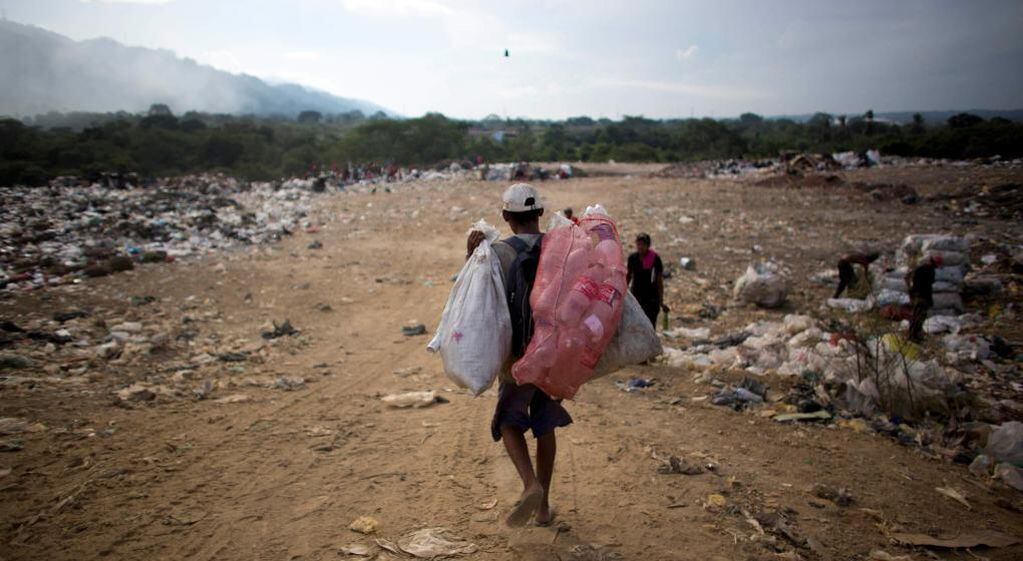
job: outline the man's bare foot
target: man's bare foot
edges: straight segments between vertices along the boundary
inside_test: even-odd
[[[540,506],[544,495],[543,489],[538,483],[524,491],[506,518],[506,524],[511,527],[521,527],[525,525],[534,514]]]
[[[540,527],[546,527],[550,525],[554,518],[554,514],[549,505],[544,501],[539,507],[536,512],[534,520],[536,525]]]

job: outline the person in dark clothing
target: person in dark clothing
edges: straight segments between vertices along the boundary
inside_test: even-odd
[[[656,330],[656,322],[660,311],[669,312],[668,308],[663,302],[663,264],[659,256],[651,247],[651,237],[645,233],[640,233],[636,239],[636,251],[629,256],[627,264],[627,282],[631,288],[632,292]]]
[[[912,310],[909,331],[909,338],[913,341],[921,341],[923,336],[923,326],[929,310],[933,305],[933,287],[936,275],[936,269],[940,267],[943,259],[939,256],[932,256],[912,270],[907,276],[906,281],[909,286],[910,302]]]
[[[855,286],[858,280],[854,267],[854,265],[858,265],[862,266],[864,278],[868,278],[869,265],[879,258],[879,253],[873,252],[868,254],[860,253],[851,253],[843,256],[838,263],[839,279],[839,283],[833,298],[838,298],[847,288],[851,291],[853,286]]]

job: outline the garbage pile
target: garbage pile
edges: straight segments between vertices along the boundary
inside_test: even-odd
[[[224,315],[215,299],[191,296],[174,303],[149,295],[135,295],[130,300],[130,306],[67,308],[46,317],[0,322],[0,386],[14,399],[22,393],[36,392],[43,389],[77,395],[82,391],[116,397],[115,405],[126,409],[185,399],[211,400],[222,405],[250,400],[248,394],[227,392],[250,388],[259,388],[292,391],[302,389],[314,378],[273,369],[266,364],[277,353],[293,353],[308,344],[308,338],[286,320],[272,323],[246,337],[228,336],[221,331]]]
[[[961,314],[964,310],[962,296],[963,281],[969,266],[969,241],[962,237],[957,236],[929,234],[931,235],[913,235],[906,237],[896,254],[896,269],[874,276],[874,297],[878,306],[904,306],[910,303],[909,290],[906,279],[913,267],[932,257],[941,257],[942,265],[936,269],[933,290],[933,305],[929,315],[952,316]]]
[[[691,344],[665,348],[661,361],[667,365],[699,372],[703,378],[719,372],[740,370],[756,376],[775,374],[787,378],[813,377],[815,381],[807,395],[816,404],[810,411],[821,408],[840,409],[850,415],[860,415],[870,418],[883,413],[905,419],[918,419],[930,414],[949,414],[948,406],[959,393],[964,379],[960,369],[980,361],[998,358],[997,346],[983,336],[957,333],[946,335],[941,339],[946,352],[938,358],[930,358],[925,350],[894,333],[845,333],[826,330],[810,316],[789,314],[781,322],[763,321],[751,323],[740,331],[715,338],[703,330],[670,331],[664,335],[689,340]],[[735,392],[727,401],[757,401],[743,396],[743,392]],[[1004,358],[1011,358],[1012,350],[1003,353]]]
[[[977,314],[931,316],[926,325],[929,332],[938,334],[927,347],[905,340],[899,328],[855,327],[831,321],[826,323],[805,315],[788,314],[780,321],[757,321],[737,331],[715,336],[709,328],[676,328],[663,333],[672,346],[665,347],[661,363],[693,372],[695,381],[715,386],[710,397],[711,404],[741,410],[754,407],[757,415],[781,422],[832,422],[861,431],[871,430],[938,457],[967,464],[980,455],[972,471],[1004,480],[1010,486],[1023,481],[1022,464],[1014,464],[1003,440],[1023,450],[1023,431],[1010,422],[1000,428],[995,424],[1023,416],[1023,408],[1014,397],[1023,387],[1014,378],[1016,351],[1006,340],[976,333],[986,320]],[[962,245],[950,245],[945,237],[913,237],[906,251],[918,246],[922,252],[966,250]],[[964,418],[984,421],[964,424],[955,420]],[[741,383],[724,381],[742,373]],[[986,434],[1001,435],[992,441]],[[983,439],[969,432],[983,432]]]
[[[299,228],[308,227],[312,190],[310,185],[292,181],[280,186],[270,183],[244,184],[224,175],[200,175],[160,181],[154,187],[113,190],[97,184],[86,186],[59,184],[41,188],[0,188],[0,289],[29,289],[72,282],[85,276],[103,276],[132,268],[139,263],[163,262],[248,245],[275,242]]]
[[[712,338],[703,330],[682,330],[681,335],[694,335],[690,340],[692,344],[685,349],[665,347],[662,361],[671,366],[700,370],[712,367],[741,369],[752,374],[763,375],[772,372],[784,375],[799,375],[808,370],[824,373],[845,352],[840,340],[820,329],[810,316],[789,314],[780,322],[763,321],[751,323],[741,330],[718,338]],[[665,333],[670,338],[678,331]]]
[[[1018,220],[1023,219],[1023,185],[1016,183],[1007,183],[993,186],[984,186],[980,188],[973,186],[961,189],[953,193],[937,195],[930,198],[931,201],[942,203],[947,210],[955,214],[986,218],[991,217],[1006,220]]]
[[[479,177],[484,180],[491,181],[505,182],[518,180],[525,181],[544,181],[550,179],[567,179],[577,176],[580,170],[576,169],[570,164],[564,163],[558,164],[556,169],[550,169],[540,166],[533,166],[525,162],[507,163],[485,164],[480,167]]]

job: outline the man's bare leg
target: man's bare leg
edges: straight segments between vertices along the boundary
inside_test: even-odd
[[[524,435],[514,426],[503,426],[501,430],[502,439],[509,456],[515,466],[522,481],[524,489],[520,498],[507,517],[506,522],[509,526],[524,526],[537,510],[544,498],[544,491],[535,474]]]
[[[550,490],[557,448],[555,435],[553,431],[540,437],[537,441],[537,478],[544,491],[543,498],[536,513],[536,524],[541,525],[548,525],[552,519],[549,502]]]

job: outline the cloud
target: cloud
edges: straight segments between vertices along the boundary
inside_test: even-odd
[[[537,87],[530,85],[516,85],[518,86],[503,87],[498,90],[498,95],[504,98],[511,99],[527,97],[531,97],[537,95],[540,91]]]
[[[402,17],[417,16],[432,16],[447,15],[454,13],[452,9],[442,3],[431,0],[340,0],[343,7],[349,12],[362,15],[378,17],[387,17],[398,16]]]
[[[291,51],[284,54],[285,58],[295,61],[315,61],[321,59],[320,53],[315,51]]]
[[[520,52],[529,53],[546,53],[555,52],[559,50],[557,42],[553,37],[546,35],[534,33],[512,32],[507,35],[506,44],[512,54]]]
[[[175,0],[78,0],[82,3],[120,4],[133,4],[156,5],[160,5],[169,4]]]
[[[689,83],[645,80],[617,79],[597,80],[596,85],[600,86],[633,89],[638,89],[719,99],[746,100],[761,99],[767,97],[763,92],[727,86],[706,85]]]
[[[698,45],[691,45],[684,49],[678,49],[676,52],[676,56],[678,60],[683,61],[691,59],[698,53],[699,49]]]

